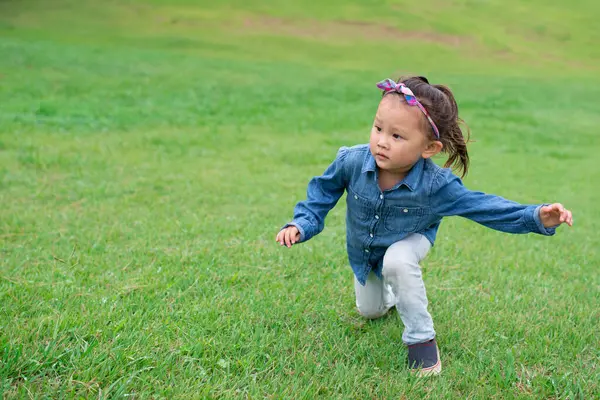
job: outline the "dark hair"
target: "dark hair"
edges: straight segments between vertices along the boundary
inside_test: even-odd
[[[448,159],[444,166],[453,168],[462,171],[462,178],[467,174],[469,166],[469,157],[467,149],[467,145],[470,137],[470,131],[467,125],[458,115],[458,107],[453,94],[447,86],[441,85],[431,85],[426,77],[418,76],[401,77],[397,82],[401,82],[413,91],[414,94],[427,111],[439,130],[440,137],[439,139],[443,145],[443,152],[448,154]],[[424,118],[427,128],[433,138],[435,137],[433,129]],[[465,138],[459,124],[465,125],[467,132],[467,138]]]

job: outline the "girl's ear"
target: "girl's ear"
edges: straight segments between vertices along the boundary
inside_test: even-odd
[[[422,157],[425,158],[430,158],[441,152],[443,148],[443,144],[439,141],[430,141],[426,148],[425,149],[422,153]]]

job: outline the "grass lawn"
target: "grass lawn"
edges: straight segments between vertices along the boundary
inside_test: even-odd
[[[600,287],[597,229],[600,170],[595,154],[600,151],[600,32],[597,1],[416,1],[150,1],[2,0],[0,8],[0,398],[357,398],[589,399],[600,396],[600,345],[598,336]],[[436,245],[422,265],[444,367],[441,377],[421,381],[407,374],[400,318],[395,314],[371,323],[360,318],[355,309],[352,275],[345,254],[344,200],[329,214],[323,234],[289,250],[273,242],[278,229],[292,217],[293,204],[304,198],[308,179],[323,172],[341,146],[366,142],[380,93],[375,82],[402,73],[418,73],[452,88],[472,133],[471,170],[465,185],[525,203],[561,202],[574,211],[575,227],[561,227],[555,237],[504,234],[456,217],[443,221]]]

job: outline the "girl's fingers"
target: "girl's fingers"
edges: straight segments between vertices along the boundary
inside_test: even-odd
[[[282,236],[282,240],[281,244],[284,246],[286,246],[286,241],[287,229],[286,229],[283,234]]]
[[[569,222],[572,216],[571,212],[569,210],[565,209],[563,209],[564,218],[564,222]]]
[[[277,240],[282,246],[284,245],[285,231],[286,230],[284,230],[280,232],[278,236],[278,240]]]
[[[283,229],[285,230],[281,230],[278,234],[276,240],[281,246],[285,245],[285,237],[287,230],[288,229]]]
[[[282,230],[276,235],[276,240],[280,245],[285,246],[289,248],[294,244],[298,242],[300,238],[300,234],[297,228],[293,227],[289,227]]]
[[[298,241],[298,237],[299,235],[296,229],[294,229],[291,238],[291,243],[292,245],[296,243]]]

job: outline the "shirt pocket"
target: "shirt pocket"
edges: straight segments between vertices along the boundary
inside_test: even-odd
[[[374,209],[367,199],[352,190],[348,190],[347,203],[348,210],[351,215],[356,218],[363,221],[368,220],[373,212]]]
[[[384,223],[386,230],[393,232],[415,232],[425,213],[424,208],[420,207],[389,206],[386,211]]]

